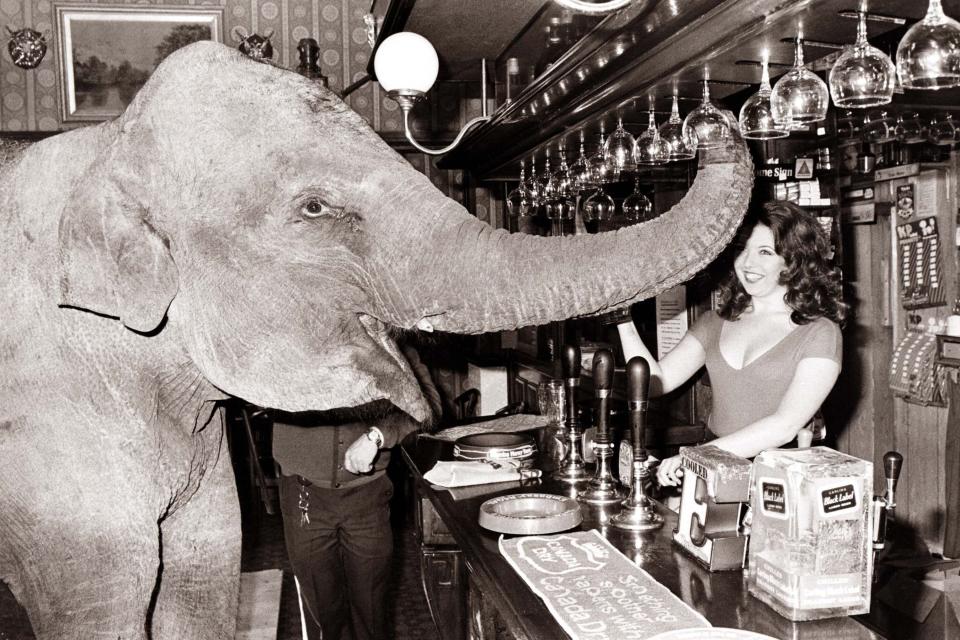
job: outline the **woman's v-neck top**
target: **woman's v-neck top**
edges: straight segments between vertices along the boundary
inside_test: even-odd
[[[709,430],[718,436],[727,435],[775,412],[784,396],[794,376],[798,363],[805,358],[826,358],[841,364],[842,352],[842,336],[839,326],[831,320],[822,317],[796,328],[768,350],[740,369],[732,367],[721,353],[719,343],[721,332],[726,321],[713,310],[702,316],[690,330],[690,334],[699,341],[706,353],[706,365],[712,389],[712,408],[708,423]]]

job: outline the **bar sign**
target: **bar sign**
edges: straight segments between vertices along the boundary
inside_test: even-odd
[[[824,515],[856,507],[857,503],[855,487],[851,484],[839,486],[821,491],[822,507]]]
[[[762,509],[764,513],[778,517],[785,517],[786,511],[785,489],[783,483],[767,480],[761,482],[762,496]]]

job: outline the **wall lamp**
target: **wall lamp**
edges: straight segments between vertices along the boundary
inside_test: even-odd
[[[456,147],[470,128],[491,118],[487,113],[487,95],[486,60],[482,65],[482,115],[467,122],[449,145],[441,149],[431,149],[421,146],[413,137],[409,124],[409,115],[416,103],[423,99],[436,80],[439,67],[438,56],[431,43],[424,37],[412,32],[398,32],[385,39],[378,48],[374,60],[374,69],[377,80],[390,98],[397,102],[402,111],[404,132],[408,141],[418,150],[425,154],[436,155],[444,154]]]

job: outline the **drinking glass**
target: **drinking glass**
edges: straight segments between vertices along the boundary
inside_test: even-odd
[[[611,219],[615,213],[616,205],[614,200],[605,193],[602,184],[594,193],[589,196],[583,205],[582,212],[583,221],[589,232],[596,232],[599,224]]]
[[[531,200],[531,196],[527,189],[527,181],[525,171],[525,163],[521,159],[520,166],[520,175],[518,185],[508,194],[506,199],[508,214],[512,216],[526,217],[535,214],[535,208]]]
[[[829,103],[829,90],[826,83],[815,73],[804,66],[803,37],[801,32],[796,39],[794,67],[777,81],[772,90],[771,97],[771,105],[774,118],[777,122],[804,125],[825,120]]]
[[[925,17],[910,28],[900,41],[897,50],[897,70],[903,87],[909,89],[927,89],[936,90],[960,85],[960,23],[944,14],[940,0],[930,0]]]
[[[863,135],[869,142],[877,144],[891,142],[896,139],[896,127],[888,112],[884,110],[876,110],[866,113],[864,120]]]
[[[598,186],[612,181],[612,169],[604,151],[605,143],[605,135],[601,124],[600,141],[599,148],[588,160],[588,164],[590,168],[591,178],[592,182]]]
[[[648,118],[648,129],[637,139],[634,152],[636,163],[644,165],[658,165],[665,164],[670,161],[670,148],[661,137],[655,121],[655,113],[651,105]]]
[[[623,128],[622,118],[618,117],[618,123],[615,130],[604,143],[603,152],[611,171],[613,180],[618,180],[622,172],[630,172],[635,171],[636,167],[634,160],[635,141],[632,135]]]
[[[621,208],[624,218],[631,224],[645,221],[653,218],[653,206],[649,198],[640,191],[639,178],[634,181],[634,191],[624,199]]]
[[[777,122],[773,116],[771,102],[771,95],[772,91],[769,78],[769,68],[768,53],[764,51],[761,63],[762,72],[761,77],[761,82],[758,92],[749,98],[742,107],[739,116],[739,127],[744,138],[766,140],[786,137],[790,134],[788,128]]]
[[[923,142],[924,138],[923,129],[916,111],[908,111],[898,114],[894,131],[896,138],[899,142],[907,144],[914,144]]]
[[[667,122],[660,126],[660,136],[669,149],[669,160],[672,161],[693,159],[696,154],[696,142],[692,137],[684,135],[683,122],[679,115],[677,90],[674,90],[671,113]]]
[[[725,115],[710,102],[709,83],[708,79],[703,79],[703,99],[701,104],[687,115],[683,124],[683,134],[696,140],[698,149],[711,149],[719,147],[731,136],[730,124]]]
[[[955,142],[956,131],[957,131],[952,119],[952,114],[947,113],[937,115],[932,118],[929,133],[930,142],[936,145],[951,145]]]
[[[862,108],[884,105],[891,102],[896,83],[896,68],[890,59],[884,52],[869,44],[867,37],[866,11],[861,9],[858,13],[858,26],[856,43],[851,47],[846,47],[833,65],[829,75],[830,90],[835,106]]]
[[[580,193],[596,186],[588,156],[586,154],[584,145],[583,132],[581,131],[580,147],[579,156],[571,167],[569,172],[572,184],[572,188],[575,193]]]
[[[551,425],[561,426],[565,424],[566,412],[566,390],[562,380],[552,379],[539,383],[537,390],[537,396],[540,415],[546,416]]]

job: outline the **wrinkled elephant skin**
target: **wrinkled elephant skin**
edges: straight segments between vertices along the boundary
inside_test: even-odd
[[[607,234],[561,238],[531,237],[492,229],[443,196],[332,93],[294,73],[248,60],[227,46],[198,42],[168,57],[118,120],[48,138],[23,150],[0,147],[4,321],[0,335],[0,569],[42,639],[186,639],[233,638],[238,594],[240,541],[239,507],[216,402],[229,396],[285,411],[326,410],[389,402],[420,420],[427,406],[389,334],[391,327],[412,328],[425,318],[438,330],[465,333],[494,331],[601,312],[649,297],[694,275],[729,242],[746,208],[753,168],[741,143],[704,163],[687,198],[657,220]]]

